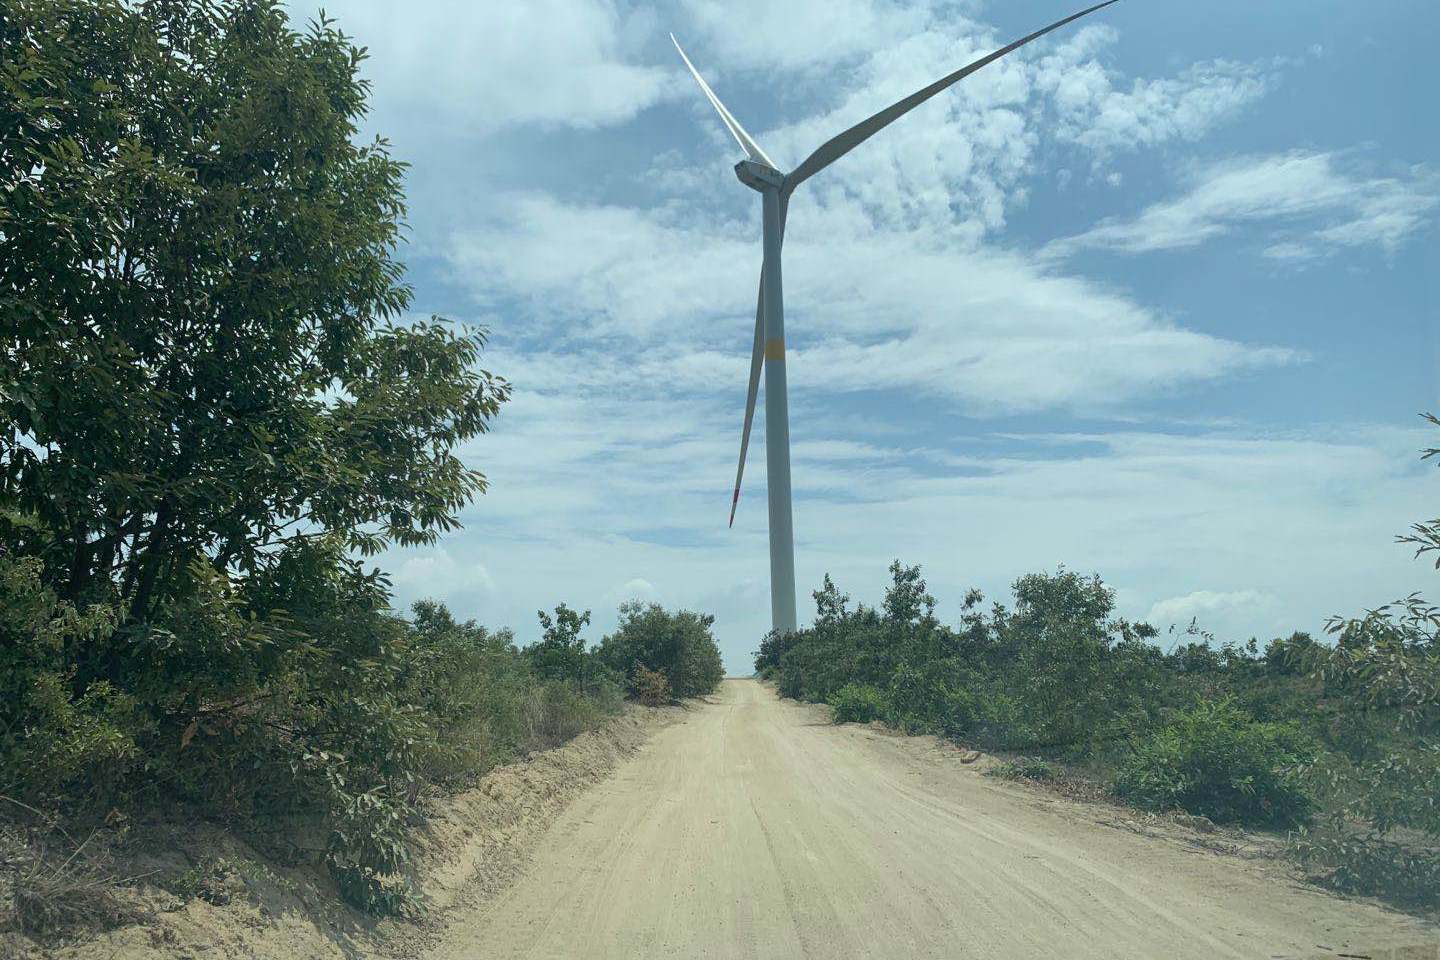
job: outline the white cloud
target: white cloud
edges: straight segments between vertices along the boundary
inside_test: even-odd
[[[1097,166],[1114,154],[1197,138],[1264,95],[1276,83],[1276,65],[1209,61],[1192,65],[1173,77],[1128,79],[1101,64],[1097,56],[1121,37],[1110,26],[1092,25],[1021,50],[985,68],[903,118],[801,188],[820,205],[858,206],[872,221],[883,225],[922,226],[975,238],[1003,226],[1009,208],[1024,202],[1037,148],[1046,137],[1086,149]],[[730,95],[722,74],[726,63],[750,69],[753,83],[771,99],[797,78],[819,108],[767,130],[748,125],[781,166],[792,166],[830,137],[1011,39],[941,3],[896,4],[873,0],[771,4],[747,0],[739,6],[692,0],[686,6],[701,25],[707,73],[717,77],[722,100]],[[706,130],[721,144],[720,131],[698,99],[693,99]]]
[[[1272,598],[1256,590],[1222,591],[1199,590],[1188,594],[1159,601],[1152,605],[1144,620],[1162,630],[1175,626],[1184,627],[1194,620],[1201,629],[1207,629],[1209,620],[1216,615],[1235,611],[1252,612],[1272,602]]]
[[[400,593],[416,596],[449,597],[461,595],[490,597],[497,592],[497,584],[485,564],[455,556],[442,545],[425,551],[403,554],[397,563],[391,564],[387,568],[393,584]]]
[[[1269,230],[1270,241],[1263,253],[1275,259],[1298,260],[1324,256],[1346,248],[1373,246],[1392,252],[1429,222],[1440,203],[1440,176],[1425,167],[1414,167],[1396,176],[1373,176],[1355,170],[1345,155],[1326,152],[1294,151],[1281,154],[1230,160],[1192,171],[1188,191],[1176,199],[1152,205],[1133,218],[1109,218],[1081,235],[1052,243],[1047,251],[1058,256],[1087,246],[1133,253],[1193,247],[1249,224]]]
[[[637,577],[627,581],[611,592],[610,599],[623,603],[634,600],[651,601],[656,601],[660,599],[658,590],[646,579]]]
[[[790,375],[796,390],[826,393],[896,390],[952,400],[973,413],[1057,409],[1116,411],[1132,401],[1192,384],[1304,360],[1292,349],[1245,344],[1186,329],[1113,288],[1043,268],[1022,254],[994,251],[925,230],[875,229],[855,212],[797,202],[786,249],[787,332],[792,345]],[[586,346],[586,358],[511,368],[516,382],[544,386],[548,377],[591,379],[613,389],[666,393],[704,392],[743,383],[754,306],[757,248],[752,226],[725,221],[672,223],[665,212],[578,205],[533,195],[518,198],[499,222],[460,241],[451,255],[457,277],[469,279],[485,303],[525,297],[545,330],[564,331],[568,350]]]
[[[1113,43],[1118,34],[1105,28],[1091,27],[1038,64],[1036,90],[1053,98],[1058,123],[1057,138],[1085,146],[1101,159],[1113,154],[1154,147],[1173,140],[1194,141],[1269,92],[1279,80],[1274,65],[1214,60],[1193,64],[1171,78],[1135,78],[1126,85],[1124,78],[1104,68],[1092,55],[1100,45]]]
[[[733,66],[745,69],[778,69],[801,70],[850,58],[883,47],[894,40],[922,29],[930,15],[929,4],[886,2],[882,0],[792,0],[782,3],[760,0],[681,0],[680,7],[692,22],[699,38],[713,54],[716,67]]]
[[[657,31],[653,16],[632,11],[612,0],[527,0],[517,3],[448,1],[398,4],[373,0],[343,0],[325,7],[347,33],[369,49],[371,58],[364,73],[379,80],[374,89],[374,107],[394,124],[459,126],[472,135],[513,124],[530,123],[595,127],[626,121],[658,101],[676,96],[680,78],[669,64],[663,68],[639,62],[639,50]]]

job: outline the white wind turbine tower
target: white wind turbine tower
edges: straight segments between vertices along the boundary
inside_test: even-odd
[[[789,173],[783,174],[710,89],[672,34],[671,39],[684,62],[725,125],[748,156],[734,167],[740,181],[763,195],[763,263],[758,298],[746,408],[730,520],[733,527],[762,367],[766,375],[766,424],[772,620],[773,629],[786,633],[797,629],[796,608],[781,263],[781,250],[789,198],[796,187],[914,108],[965,77],[1022,46],[1077,19],[1118,1],[1105,0],[1002,47],[895,103],[826,142]]]

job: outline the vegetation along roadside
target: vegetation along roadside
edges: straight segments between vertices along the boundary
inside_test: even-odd
[[[465,786],[499,763],[561,743],[615,713],[627,692],[655,702],[706,692],[719,682],[720,662],[707,617],[642,605],[623,609],[618,627],[593,650],[580,635],[589,618],[564,606],[540,617],[541,637],[523,649],[511,632],[458,621],[437,602],[394,611],[388,579],[368,561],[387,547],[425,545],[457,527],[459,511],[488,485],[461,447],[485,434],[512,394],[509,382],[481,367],[486,332],[415,316],[397,249],[404,225],[403,166],[382,139],[359,138],[370,88],[359,72],[365,54],[327,20],[296,31],[279,3],[264,1],[129,3],[89,0],[14,0],[0,20],[0,430],[0,826],[7,864],[2,924],[41,936],[105,918],[103,887],[116,879],[94,864],[140,818],[197,817],[323,865],[340,896],[370,914],[407,913],[415,906],[404,872],[423,797]],[[185,890],[198,885],[183,878],[149,877]]]
[[[897,562],[891,565],[892,582],[879,608],[852,604],[827,575],[815,596],[815,623],[795,633],[767,635],[755,657],[756,672],[775,683],[782,696],[831,705],[835,722],[884,722],[911,733],[929,733],[1016,757],[996,768],[999,775],[1031,780],[1078,777],[1102,784],[1112,797],[1145,809],[1182,811],[1227,823],[1286,832],[1290,851],[1315,878],[1345,892],[1379,895],[1422,911],[1440,907],[1440,609],[1416,596],[1328,624],[1328,639],[1297,633],[1267,643],[1221,644],[1194,627],[1165,646],[1152,627],[1114,616],[1114,594],[1100,579],[1065,571],[1027,575],[1014,582],[1012,603],[986,606],[978,590],[967,594],[958,626],[940,623],[920,570]],[[1440,554],[1440,519],[1418,523],[1399,539],[1425,559]]]

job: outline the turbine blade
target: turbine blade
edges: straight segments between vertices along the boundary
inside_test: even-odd
[[[688,57],[673,34],[669,36],[688,69],[720,116],[724,124],[751,160],[762,162],[773,169],[776,166],[722,103],[703,78]]]
[[[763,360],[764,346],[764,286],[762,269],[762,278],[757,295],[757,303],[751,363],[739,459],[728,525],[732,528],[738,502],[754,415]]]
[[[764,310],[764,272],[763,267],[758,291],[751,364],[740,452],[728,526],[732,527],[738,503],[755,409],[763,362],[765,333]],[[782,244],[788,209],[788,200],[782,193],[780,208],[780,233]]]
[[[786,178],[786,190],[793,190],[795,186],[837,160],[898,118],[955,83],[1022,46],[1078,19],[1112,4],[1119,0],[1106,0],[1049,25],[985,56],[888,107],[831,139],[817,149],[791,173]]]

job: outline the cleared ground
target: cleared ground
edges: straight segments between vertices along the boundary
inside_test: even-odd
[[[863,728],[829,726],[820,710],[780,700],[765,685],[732,679],[684,722],[663,730],[617,774],[573,803],[539,845],[523,879],[471,916],[452,924],[432,960],[483,958],[909,958],[1111,958],[1440,957],[1440,937],[1434,929],[1367,903],[1341,900],[1291,882],[1270,862],[1223,855],[1175,836],[1145,836],[1105,823],[1126,813],[1062,800],[985,777],[933,741],[891,737]]]

